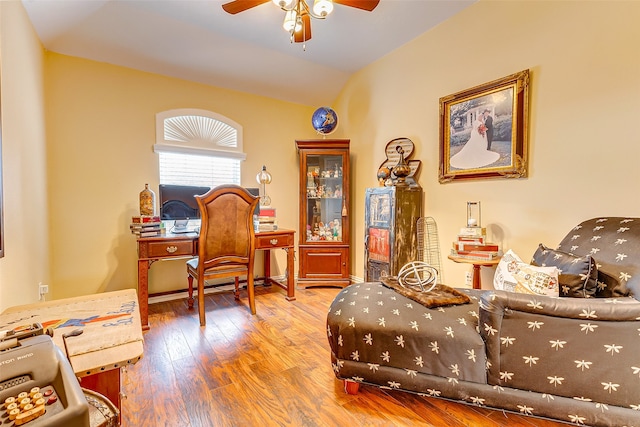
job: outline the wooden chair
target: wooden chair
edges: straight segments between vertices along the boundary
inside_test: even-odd
[[[253,275],[255,248],[253,221],[253,215],[259,200],[242,187],[235,185],[222,185],[212,189],[203,195],[195,196],[200,211],[201,221],[200,234],[198,240],[198,256],[187,262],[189,307],[193,307],[193,279],[197,280],[199,318],[201,327],[206,324],[205,313],[204,282],[209,279],[231,277],[235,277],[235,297],[239,300],[239,276],[246,275],[250,310],[252,314],[256,313]]]

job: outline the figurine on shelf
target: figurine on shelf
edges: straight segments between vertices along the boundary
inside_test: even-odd
[[[334,196],[334,195],[333,191],[331,187],[327,187],[329,188],[326,188],[325,195],[326,198],[333,198]]]
[[[333,240],[339,240],[340,232],[340,222],[338,219],[334,219],[331,224],[332,224],[332,232]]]
[[[335,187],[335,192],[334,190],[333,197],[336,198],[341,198],[342,196],[342,189],[340,184],[337,184]]]
[[[333,175],[334,178],[338,178],[340,176],[339,167],[337,163],[335,166],[334,174]]]
[[[313,224],[315,230],[316,227],[317,229],[317,223],[320,222],[320,210],[319,203],[320,202],[316,201],[316,206],[313,207],[312,212],[312,217],[311,224]]]
[[[388,167],[384,166],[382,166],[378,171],[377,175],[378,181],[380,186],[385,186],[387,181],[390,177],[391,175],[391,171]]]
[[[396,148],[396,150],[399,155],[398,164],[392,168],[393,175],[397,176],[396,185],[400,186],[407,185],[405,181],[406,178],[411,172],[410,168],[404,157],[404,149],[399,144]]]

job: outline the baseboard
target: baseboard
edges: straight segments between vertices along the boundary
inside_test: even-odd
[[[188,290],[183,289],[181,290],[173,291],[161,294],[151,294],[148,299],[149,304],[164,302],[188,298]],[[206,285],[204,292],[206,294],[212,294],[233,291],[235,287],[232,282],[224,282],[211,285]],[[285,275],[279,276],[272,276],[272,279],[279,281],[285,280]],[[255,278],[256,285],[262,285],[264,282],[264,278]],[[241,280],[241,288],[245,287],[246,280]],[[197,289],[194,289],[194,296],[197,296]]]

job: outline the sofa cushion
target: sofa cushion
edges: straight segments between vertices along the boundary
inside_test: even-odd
[[[494,277],[494,288],[498,290],[531,294],[551,296],[558,296],[559,292],[558,281],[558,269],[554,266],[548,267],[534,266],[527,263],[523,262],[521,258],[510,249],[501,259],[497,267]]]
[[[559,284],[559,295],[565,297],[587,298],[595,296],[597,285],[597,266],[591,255],[579,256],[574,255],[561,251],[549,248],[542,244],[540,244],[533,256],[532,264],[539,266],[543,266],[550,267],[554,266],[558,268],[559,272],[558,280]]]
[[[602,217],[584,221],[572,229],[559,244],[557,249],[576,255],[586,255],[591,254],[597,264],[598,274],[598,289],[595,297],[610,297],[631,296],[640,301],[640,263],[635,255],[640,252],[640,218]]]
[[[478,331],[478,298],[482,291],[469,289],[459,289],[470,297],[471,303],[444,307],[428,308],[379,283],[355,283],[340,291],[331,305],[327,318],[327,332],[332,353],[340,363],[335,365],[336,373],[342,378],[353,378],[357,381],[377,384],[389,373],[388,369],[401,367],[403,376],[394,378],[395,387],[404,388],[419,380],[415,374],[419,373],[433,375],[458,381],[469,381],[477,383],[486,383],[486,363],[484,342]],[[366,375],[358,371],[358,365],[365,367]]]

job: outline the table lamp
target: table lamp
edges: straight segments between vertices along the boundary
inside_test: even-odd
[[[262,170],[256,175],[256,179],[260,186],[260,206],[270,206],[271,202],[270,197],[266,193],[266,184],[270,184],[272,180],[271,174],[267,171],[266,166],[263,165]]]

